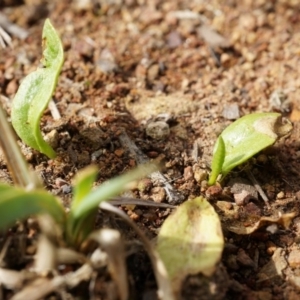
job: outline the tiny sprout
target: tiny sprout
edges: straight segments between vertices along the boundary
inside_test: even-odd
[[[278,138],[289,133],[292,129],[292,126],[290,122],[283,122],[280,113],[253,113],[243,117],[234,122],[225,129],[218,138],[214,148],[211,174],[209,180],[209,185],[214,185],[219,175],[225,176],[235,167],[243,163],[256,154],[267,147],[275,143]]]

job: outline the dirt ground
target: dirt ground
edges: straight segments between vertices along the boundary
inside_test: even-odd
[[[114,0],[84,1],[0,0],[1,12],[14,24],[25,30],[25,36],[18,31],[12,35],[12,46],[0,50],[0,87],[1,101],[9,114],[11,101],[23,77],[38,66],[41,55],[41,32],[45,18],[49,17],[61,37],[65,52],[65,61],[53,99],[61,116],[55,120],[48,109],[42,119],[42,129],[58,153],[58,158],[51,160],[27,147],[22,147],[27,159],[38,172],[49,190],[64,199],[64,204],[68,206],[71,193],[71,180],[78,170],[92,163],[99,167],[98,184],[130,169],[148,159],[157,158],[165,163],[163,173],[171,186],[171,192],[167,193],[163,183],[147,181],[142,189],[132,191],[134,197],[178,205],[187,199],[201,195],[208,196],[221,218],[225,241],[225,247],[221,263],[213,277],[208,279],[200,275],[187,278],[182,294],[182,299],[255,299],[259,300],[284,299],[300,299],[300,173],[299,169],[300,147],[300,104],[299,100],[300,76],[300,7],[297,0],[242,0],[211,1],[191,0]],[[279,111],[295,125],[292,133],[253,159],[250,164],[251,172],[269,199],[270,209],[255,191],[249,202],[235,204],[233,184],[246,184],[246,189],[253,190],[254,185],[244,167],[233,171],[222,184],[223,190],[207,190],[207,176],[210,170],[213,145],[224,128],[239,117],[254,112],[266,112]],[[150,264],[144,252],[140,251],[128,258],[132,299],[155,299],[155,282]],[[170,209],[136,207],[132,210],[124,208],[150,238],[154,238]],[[94,299],[111,299],[111,281],[105,272],[101,276]],[[69,299],[87,299],[84,286],[69,292]],[[1,158],[1,177],[9,182],[5,160]],[[12,268],[22,268],[22,262],[11,262]],[[275,222],[264,221],[264,217],[277,218]],[[132,150],[132,142],[138,147],[139,151]],[[124,225],[114,224],[124,231]],[[5,292],[5,300],[12,294]]]

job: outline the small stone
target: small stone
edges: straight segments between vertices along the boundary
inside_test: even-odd
[[[141,217],[139,215],[134,212],[131,212],[130,215],[130,219],[134,220],[132,221],[136,221]]]
[[[67,184],[67,182],[63,179],[59,177],[58,176],[55,180],[55,185],[58,187],[62,187],[62,186]]]
[[[268,159],[267,155],[263,154],[259,154],[256,159],[257,163],[262,164],[266,164],[268,161]]]
[[[203,169],[202,169],[197,165],[196,164],[193,168],[194,174],[194,179],[195,179],[197,183],[201,183],[203,180],[207,180],[208,176],[207,171]]]
[[[258,300],[272,300],[273,298],[273,296],[271,292],[269,291],[259,291],[255,292],[256,296],[257,294]]]
[[[299,268],[300,266],[300,249],[294,249],[289,253],[287,261],[291,268]]]
[[[94,162],[101,156],[102,153],[103,155],[103,149],[100,149],[96,151],[91,154],[91,161]]]
[[[53,148],[57,148],[58,144],[59,135],[56,129],[53,130],[46,134],[45,139],[45,141],[49,143]]]
[[[77,163],[80,165],[88,165],[90,162],[90,156],[88,151],[83,151],[77,155]]]
[[[166,197],[166,193],[164,188],[162,187],[155,187],[151,189],[151,193],[153,201],[157,203],[160,203],[164,201]]]
[[[151,82],[155,80],[158,76],[159,75],[159,71],[160,69],[158,64],[154,64],[152,65],[151,65],[147,71],[147,79]]]
[[[276,199],[283,199],[285,197],[285,193],[282,191],[278,193],[276,197],[278,198]]]
[[[231,189],[231,192],[234,194],[238,194],[244,191],[246,191],[249,195],[249,197],[252,196],[251,198],[258,200],[258,193],[254,186],[247,180],[243,178],[239,177],[235,177],[237,178],[233,178],[229,181],[228,185]]]
[[[152,186],[152,182],[151,179],[147,178],[143,178],[145,179],[141,179],[138,183],[137,188],[140,192],[145,192],[149,191]]]
[[[248,267],[255,268],[255,264],[254,262],[249,256],[243,249],[239,249],[237,256],[237,262],[244,266]]]
[[[227,266],[231,269],[234,270],[238,270],[239,268],[239,266],[237,262],[237,256],[235,255],[229,255],[226,260],[226,262],[225,260]]]
[[[226,119],[231,120],[235,120],[239,118],[240,116],[238,104],[234,103],[225,106],[223,112],[223,117]]]
[[[34,255],[35,254],[37,249],[36,245],[29,245],[26,249],[26,254],[30,255]]]
[[[205,194],[206,196],[209,200],[212,199],[216,199],[218,197],[222,195],[222,187],[221,187],[217,185],[213,185],[215,186],[211,186],[207,189]]]
[[[187,181],[193,178],[194,177],[193,170],[191,166],[189,166],[185,168],[184,171],[184,179]]]
[[[245,190],[244,190],[240,193],[234,194],[234,198],[235,202],[238,206],[242,206],[248,203],[253,196],[248,192]]]
[[[146,135],[154,139],[159,140],[166,138],[170,134],[170,130],[169,126],[166,122],[160,121],[155,121],[157,122],[152,122],[148,124],[146,128]]]
[[[272,255],[275,251],[277,247],[276,246],[272,241],[267,241],[266,246],[267,246],[266,250],[267,254]]]
[[[256,20],[255,16],[249,13],[245,13],[247,14],[241,14],[239,20],[239,26],[243,27],[244,28],[250,32],[255,30],[256,26]]]
[[[188,133],[186,129],[186,128],[179,124],[175,126],[173,126],[171,130],[174,135],[179,138],[183,140],[186,140],[188,137]]]
[[[256,216],[258,217],[262,215],[262,212],[260,208],[254,203],[252,202],[250,202],[245,205],[244,205],[243,209],[244,213],[249,215]]]
[[[15,79],[11,80],[8,84],[6,88],[6,94],[9,95],[15,94],[18,88],[18,85]]]
[[[66,185],[66,184],[62,186],[61,189],[64,194],[68,194],[71,193],[72,189],[73,188],[69,185]]]
[[[291,103],[289,100],[287,95],[284,91],[280,90],[275,90],[271,95],[269,99],[269,102],[272,109],[283,112],[290,112],[291,108]]]
[[[100,57],[96,64],[97,67],[102,73],[107,74],[111,73],[117,70],[118,69],[118,65],[116,63],[113,55],[110,51],[110,50],[106,48],[101,52]]]
[[[277,248],[272,256],[272,257],[269,262],[264,265],[260,270],[257,275],[257,278],[259,283],[272,280],[272,282],[276,282],[276,281],[281,279],[282,274],[283,270],[287,268],[287,263],[285,257],[285,253],[282,248]]]
[[[173,49],[176,48],[182,44],[182,39],[180,35],[177,31],[172,31],[169,35],[168,34],[167,41],[169,48]]]
[[[86,128],[80,132],[80,135],[91,145],[94,150],[98,149],[104,144],[104,140],[106,137],[106,135],[100,128],[96,127],[92,127],[90,128]]]
[[[122,157],[124,153],[124,149],[116,149],[114,152],[115,155],[119,157]]]

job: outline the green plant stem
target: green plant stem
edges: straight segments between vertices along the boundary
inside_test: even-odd
[[[24,158],[16,141],[15,134],[10,124],[8,123],[6,114],[0,104],[0,144],[4,154],[6,158],[7,164],[12,176],[14,183],[19,185],[25,188],[33,188],[42,186],[42,185],[38,177],[29,168]]]

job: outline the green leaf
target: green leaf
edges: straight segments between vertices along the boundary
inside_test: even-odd
[[[223,235],[221,228],[221,224],[217,214],[209,202],[204,197],[199,197],[192,200],[188,200],[178,207],[177,210],[166,219],[161,228],[158,235],[156,248],[167,269],[175,294],[180,291],[181,285],[187,276],[199,273],[209,276],[214,272],[216,264],[220,261],[224,245]]]
[[[279,136],[286,134],[291,131],[292,127],[290,123],[284,124],[279,113],[255,113],[244,116],[230,125],[222,132],[215,145],[212,163],[212,170],[209,182],[210,184],[214,184],[218,175],[221,174],[225,176],[235,167],[245,162],[250,158],[262,150],[276,142]],[[224,160],[220,159],[220,151],[221,139],[223,139],[225,148],[225,153]]]
[[[30,191],[26,191],[23,189],[10,186],[4,184],[0,184],[0,229],[5,229],[12,225],[16,220],[20,220],[29,217],[30,215],[45,214],[49,214],[59,224],[63,227],[65,220],[65,211],[62,205],[57,198],[47,192],[42,190]]]
[[[213,157],[212,166],[212,170],[208,183],[209,185],[213,185],[216,181],[218,176],[222,171],[222,167],[224,162],[225,156],[225,145],[222,136],[220,136],[217,140],[214,150]]]
[[[29,146],[45,154],[50,158],[54,158],[56,154],[52,147],[44,141],[40,128],[40,120],[42,115],[50,100],[56,86],[58,78],[63,62],[63,49],[61,41],[50,21],[47,19],[44,25],[42,39],[43,37],[43,47],[44,49],[42,62],[44,66],[43,68],[39,68],[34,72],[25,77],[21,84],[13,101],[11,116],[12,124],[19,137]]]
[[[90,232],[88,231],[86,226],[90,226],[90,222],[95,219],[93,217],[96,212],[99,205],[102,201],[107,201],[113,197],[119,194],[128,188],[128,184],[135,180],[147,175],[157,170],[159,168],[154,164],[146,164],[140,166],[126,174],[119,176],[104,183],[93,191],[88,194],[74,205],[71,208],[71,210],[67,218],[67,238],[70,244],[76,245],[80,245]]]
[[[84,198],[86,196],[90,193],[94,182],[95,182],[97,173],[98,171],[96,166],[90,166],[82,170],[80,170],[74,179],[73,190],[73,196],[71,206],[71,210],[74,210]]]

